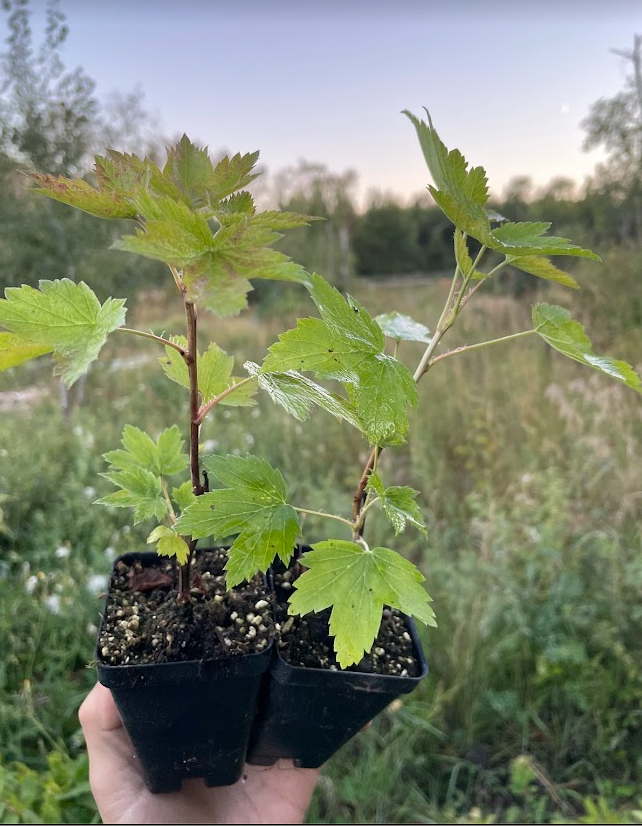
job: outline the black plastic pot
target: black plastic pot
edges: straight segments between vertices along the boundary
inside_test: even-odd
[[[272,765],[278,758],[292,758],[299,768],[318,768],[364,726],[397,697],[411,692],[429,672],[414,622],[409,618],[405,618],[421,673],[415,677],[404,677],[349,671],[336,671],[292,666],[283,659],[277,648],[270,672],[266,675],[259,702],[259,711],[249,746],[248,762],[255,765]]]
[[[262,676],[269,667],[273,646],[272,642],[264,651],[251,655],[214,660],[138,665],[115,666],[98,663],[98,679],[111,690],[122,719],[141,764],[142,773],[149,790],[154,793],[178,792],[185,778],[203,778],[209,787],[234,784],[242,774]],[[132,553],[117,558],[128,564],[138,561],[149,562],[156,558],[156,554]]]

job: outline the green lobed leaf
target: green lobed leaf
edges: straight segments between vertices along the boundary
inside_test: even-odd
[[[442,192],[429,184],[428,188],[436,203],[455,226],[483,244],[488,245],[492,240],[489,219],[484,209],[461,193],[456,192],[452,194],[448,192]]]
[[[184,565],[187,561],[189,557],[189,547],[183,538],[172,532],[171,535],[164,536],[157,542],[156,549],[158,554],[169,557],[175,557],[179,565]]]
[[[144,229],[137,230],[136,235],[125,235],[115,241],[110,248],[136,253],[174,266],[181,269],[189,266],[212,250],[214,245],[214,237],[205,217],[192,211],[183,204],[169,200],[153,199],[147,195],[140,194],[136,201],[139,205],[146,204],[146,209],[161,217],[148,220]]]
[[[207,182],[207,189],[209,197],[212,203],[220,200],[245,187],[259,175],[253,171],[259,157],[259,151],[242,155],[238,153],[231,158],[226,156],[217,163],[210,175]]]
[[[97,155],[95,157],[94,170],[100,192],[106,194],[119,197],[124,200],[138,188],[148,186],[151,179],[151,161],[149,165],[137,156],[117,152],[113,150],[108,150],[108,157]],[[134,208],[133,218],[136,213]]]
[[[482,206],[488,201],[488,191],[486,175],[482,167],[468,168],[468,163],[460,152],[456,149],[449,152],[437,134],[427,109],[428,124],[419,119],[407,110],[402,113],[408,117],[415,127],[428,168],[439,190],[451,194],[460,193],[474,203]]]
[[[291,556],[299,531],[299,524],[296,512],[287,502],[287,492],[281,473],[263,460],[251,455],[243,457],[229,455],[204,457],[203,467],[226,487],[201,495],[186,509],[177,522],[176,529],[180,534],[196,539],[211,536],[218,540],[234,534],[239,534],[229,551],[226,573],[228,589],[253,576],[259,571],[265,571],[278,555],[286,564]]]
[[[507,255],[531,256],[538,255],[568,255],[600,260],[594,253],[571,243],[568,239],[545,235],[551,224],[541,222],[511,223],[493,211],[483,208],[489,196],[484,170],[480,167],[469,169],[466,161],[458,150],[448,151],[436,132],[428,113],[428,124],[408,112],[404,111],[415,127],[425,159],[436,186],[429,186],[429,191],[437,204],[460,232],[466,233],[488,247]],[[469,255],[463,251],[462,236],[455,236],[455,248],[462,271],[469,266]],[[549,279],[573,286],[558,273],[555,277],[551,270],[547,269]],[[490,231],[490,221],[499,221],[503,224]],[[482,273],[470,275],[477,279],[483,277]]]
[[[123,450],[115,450],[104,454],[104,458],[115,468],[119,470],[130,470],[141,468],[157,476],[173,475],[186,469],[188,465],[188,456],[182,452],[184,443],[177,425],[164,430],[159,436],[156,442],[147,434],[135,426],[125,424],[122,437]]]
[[[535,331],[554,349],[572,359],[602,372],[632,388],[642,394],[642,379],[628,363],[597,355],[593,351],[592,345],[582,325],[571,318],[570,313],[562,307],[542,303],[533,307],[533,322]]]
[[[436,624],[428,595],[420,583],[425,579],[417,568],[394,551],[384,548],[365,549],[357,543],[341,540],[332,540],[315,544],[312,551],[303,555],[301,562],[308,569],[294,583],[296,589],[289,601],[289,614],[300,615],[321,611],[331,607],[330,632],[335,638],[334,647],[340,666],[344,668],[358,662],[370,650],[379,630],[384,606],[388,605],[431,625]]]
[[[257,405],[255,397],[258,389],[256,382],[249,382],[242,384],[244,379],[237,377],[232,377],[229,387],[234,387],[238,386],[238,388],[228,395],[221,399],[219,403],[225,405],[235,407],[249,407]]]
[[[318,274],[312,274],[306,284],[323,320],[327,325],[353,342],[359,349],[374,353],[381,352],[385,343],[384,336],[378,324],[373,321],[365,309],[351,296],[345,297]]]
[[[202,403],[207,403],[231,387],[239,383],[241,379],[231,376],[234,359],[214,343],[210,343],[205,353],[197,355],[197,372],[199,391]],[[190,389],[188,367],[180,353],[173,348],[166,346],[166,356],[158,359],[167,377],[182,386]],[[232,406],[251,406],[256,403],[252,397],[256,392],[256,388],[249,383],[222,399],[220,403]],[[187,339],[182,336],[175,336],[170,340],[187,350]]]
[[[280,405],[291,415],[301,421],[307,420],[313,407],[317,406],[339,419],[348,422],[363,432],[363,425],[350,401],[327,390],[304,376],[292,371],[284,373],[263,373],[258,365],[247,361],[244,366],[252,376],[256,377],[259,387],[267,392],[275,403]]]
[[[319,310],[321,318],[299,319],[297,327],[280,335],[278,342],[271,346],[262,368],[263,373],[311,371],[321,378],[336,379],[347,385],[358,417],[371,443],[398,443],[405,435],[408,426],[406,408],[408,403],[415,404],[417,400],[416,386],[411,373],[404,365],[384,353],[385,337],[380,327],[352,297],[345,298],[318,275],[312,275],[306,284]]]
[[[358,369],[368,357],[379,354],[379,348],[362,346],[321,319],[314,318],[298,319],[297,327],[279,335],[279,341],[271,346],[262,367],[262,372],[312,371],[321,377],[354,383],[358,381]]]
[[[189,557],[189,544],[173,530],[165,525],[158,525],[150,534],[147,538],[147,545],[156,544],[156,552],[162,556],[176,557],[179,565],[184,565],[187,561]]]
[[[192,483],[188,480],[179,486],[172,489],[172,499],[182,513],[184,510],[196,501],[196,497],[193,491]]]
[[[158,472],[161,476],[172,475],[179,473],[186,469],[188,465],[188,458],[187,454],[183,453],[184,441],[177,425],[174,425],[162,431],[157,440],[156,447],[157,452],[156,457],[156,467]]]
[[[72,179],[45,174],[30,173],[30,177],[40,185],[34,190],[60,202],[75,207],[96,217],[109,219],[136,218],[136,210],[134,206],[115,192],[100,192],[82,179]]]
[[[52,352],[53,348],[48,345],[33,344],[29,339],[10,333],[0,333],[0,372],[18,365],[26,361],[48,353]]]
[[[384,512],[392,524],[396,534],[403,532],[408,524],[412,525],[420,531],[426,534],[426,526],[418,505],[415,499],[419,492],[407,486],[392,486],[385,489],[379,476],[375,473],[371,473],[368,482],[367,488],[373,489],[380,499]]]
[[[546,222],[527,222],[513,223],[509,222],[495,228],[485,242],[490,248],[508,255],[558,255],[582,257],[597,261],[601,260],[596,254],[571,243],[569,239],[544,235],[551,225]]]
[[[173,532],[171,528],[162,524],[155,527],[148,536],[146,540],[146,544],[153,544],[163,537],[171,535]]]
[[[151,517],[161,520],[168,512],[168,505],[162,494],[162,488],[160,478],[150,471],[142,467],[129,467],[131,468],[100,474],[121,489],[96,501],[96,504],[110,505],[116,507],[134,507],[134,525]]]
[[[250,215],[254,215],[256,211],[253,198],[248,191],[243,191],[232,195],[216,204],[214,214],[224,225],[226,217],[235,213],[240,213]]]
[[[184,133],[182,137],[173,147],[168,148],[166,165],[163,170],[163,175],[171,179],[175,186],[185,195],[188,202],[195,207],[201,206],[207,202],[207,186],[214,171],[213,165],[211,161],[206,147],[196,147]]]
[[[184,271],[184,279],[190,297],[199,308],[204,308],[220,318],[236,315],[248,306],[247,295],[252,289],[252,285],[246,278],[238,277],[232,266],[226,266],[225,262],[213,255],[208,255]]]
[[[171,347],[165,346],[166,356],[158,358],[166,377],[183,387],[189,389],[189,376],[187,364],[182,356],[178,351]],[[188,343],[185,336],[171,336],[170,340],[184,349],[188,350]]]
[[[52,281],[39,281],[39,290],[25,285],[19,288],[6,288],[5,299],[0,299],[0,324],[19,337],[13,341],[19,347],[30,345],[53,351],[63,381],[70,386],[86,371],[90,363],[96,359],[109,333],[124,324],[125,316],[124,300],[108,298],[102,306],[95,294],[84,282],[76,283],[68,279]]]
[[[402,441],[408,431],[407,405],[416,406],[418,402],[418,393],[415,381],[409,370],[397,360],[385,355],[380,355],[365,364],[360,371],[358,383],[353,388],[353,395],[355,406],[364,425],[364,431],[372,444],[397,444]]]
[[[432,338],[429,329],[424,325],[415,321],[409,316],[394,311],[389,313],[379,315],[374,319],[386,336],[393,339],[398,342],[402,340],[406,340],[430,343]]]
[[[509,256],[509,261],[511,265],[523,271],[544,279],[555,282],[568,287],[579,289],[579,285],[575,279],[567,273],[559,269],[547,258],[533,255],[534,256]]]
[[[454,238],[454,247],[456,262],[465,278],[472,274],[473,266],[473,261],[470,255],[467,243],[463,232],[459,229],[455,227]]]
[[[198,305],[221,317],[234,315],[247,306],[247,294],[252,288],[249,280],[255,278],[301,282],[306,275],[304,269],[282,253],[270,248],[269,244],[273,243],[281,237],[280,233],[274,231],[262,218],[263,212],[255,216],[237,215],[230,216],[231,222],[222,226],[214,237],[213,250],[187,266],[183,275],[189,294]]]
[[[211,343],[198,361],[198,383],[203,403],[207,403],[233,384],[231,375],[234,362],[233,357],[229,356],[219,347],[215,344]]]

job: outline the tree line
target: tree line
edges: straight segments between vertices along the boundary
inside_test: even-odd
[[[0,57],[0,288],[12,283],[36,284],[43,277],[91,278],[108,292],[133,297],[139,283],[164,283],[163,267],[107,252],[112,238],[122,234],[122,227],[102,222],[49,200],[27,197],[28,179],[19,170],[32,169],[64,175],[85,174],[90,181],[92,155],[108,145],[162,159],[164,141],[136,91],[113,96],[107,103],[98,99],[93,81],[81,68],[67,69],[62,57],[69,27],[55,0],[49,0],[46,10],[46,27],[39,45],[34,38],[29,0],[3,0],[9,34]],[[353,276],[380,278],[411,274],[434,278],[452,267],[452,226],[426,193],[405,204],[389,196],[373,196],[365,209],[356,209],[356,172],[335,173],[322,164],[304,163],[268,176],[256,193],[280,208],[320,216],[327,220],[294,231],[281,241],[281,249],[311,271],[319,271],[344,290]],[[492,207],[512,221],[536,220],[541,215],[550,216],[556,234],[589,241],[596,249],[639,244],[642,239],[642,37],[635,35],[633,50],[616,52],[632,65],[623,88],[615,97],[596,101],[584,122],[587,150],[602,145],[608,158],[580,189],[569,179],[559,178],[537,191],[529,177],[514,178]],[[140,266],[149,268],[142,280]]]

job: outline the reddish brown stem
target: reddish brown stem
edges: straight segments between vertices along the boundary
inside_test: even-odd
[[[205,488],[201,482],[199,461],[199,401],[197,365],[197,313],[193,303],[184,295],[184,300],[187,325],[187,351],[184,357],[188,370],[190,397],[190,428],[189,451],[191,481],[194,494],[198,496],[205,492]],[[187,562],[180,567],[179,584],[180,599],[189,599],[191,580],[191,569],[195,544],[195,540],[189,540],[190,553]]]
[[[191,570],[196,540],[189,540],[189,555],[187,561],[179,567],[179,601],[184,602],[189,600],[191,585]]]
[[[376,458],[383,448],[374,447],[365,466],[360,480],[353,498],[352,519],[355,524],[358,519],[361,511],[365,503],[366,496],[365,491],[370,475],[374,467]],[[358,533],[360,537],[363,532],[365,521],[360,527]]]

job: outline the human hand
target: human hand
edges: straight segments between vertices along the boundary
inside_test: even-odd
[[[281,760],[271,767],[246,766],[241,780],[231,786],[208,788],[201,779],[185,780],[180,792],[155,795],[150,793],[145,785],[135,753],[126,733],[109,689],[97,683],[82,704],[78,714],[88,749],[90,786],[103,822],[114,824],[240,824],[285,824],[302,822],[319,774],[317,769],[296,769],[290,761]]]

